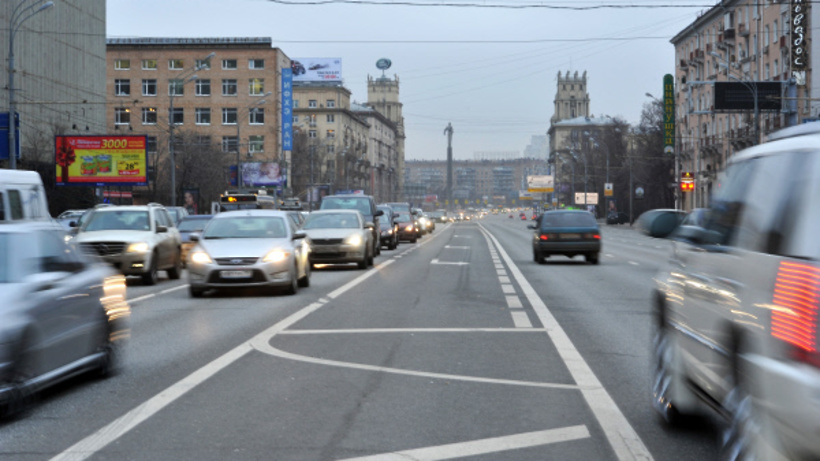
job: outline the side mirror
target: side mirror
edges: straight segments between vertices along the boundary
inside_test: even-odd
[[[77,222],[75,221],[70,221],[69,223],[69,227],[72,228],[78,227],[77,226]]]
[[[296,240],[303,239],[307,237],[307,233],[305,231],[301,230],[296,230],[292,236],[292,240]]]
[[[193,233],[189,235],[189,240],[192,242],[199,242],[201,238],[200,234],[196,233]]]
[[[375,228],[375,226],[373,222],[366,222],[364,225],[365,228],[371,229],[371,230]]]
[[[382,210],[377,210],[374,215],[376,217],[384,215],[384,211]]]
[[[156,233],[164,233],[168,232],[168,227],[160,225],[159,224],[156,228]]]

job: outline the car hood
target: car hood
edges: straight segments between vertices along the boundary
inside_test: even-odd
[[[341,239],[354,234],[360,233],[361,229],[334,228],[332,229],[306,229],[305,231],[311,239]]]
[[[274,249],[291,249],[292,247],[290,240],[283,238],[241,238],[239,239],[206,239],[202,240],[197,244],[201,247],[213,258],[242,257],[262,257]]]
[[[74,241],[78,243],[91,242],[130,242],[147,241],[153,234],[149,231],[123,230],[106,230],[104,231],[78,232],[74,238]]]

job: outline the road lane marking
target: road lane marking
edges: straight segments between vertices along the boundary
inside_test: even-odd
[[[579,388],[590,409],[598,421],[609,443],[619,460],[653,460],[651,454],[612,398],[596,376],[538,294],[527,280],[495,236],[488,231],[484,226],[479,224],[479,227],[487,238],[491,239],[499,253],[506,262],[509,269],[542,324],[548,331],[548,335]]]
[[[501,285],[502,291],[506,294],[515,293],[515,288],[510,284],[503,284]]]
[[[361,334],[365,333],[372,334],[397,333],[506,333],[537,332],[542,333],[548,331],[543,328],[531,328],[527,329],[519,328],[373,328],[371,329],[335,329],[323,330],[307,329],[303,330],[295,329],[285,330],[277,333],[277,335],[322,335],[345,334]]]
[[[509,309],[510,308],[522,308],[523,306],[518,296],[516,295],[514,296],[506,296],[506,301]]]
[[[508,273],[504,270],[497,270],[497,275],[502,276],[506,276],[507,274]]]
[[[509,451],[589,438],[590,434],[586,426],[579,425],[569,427],[497,437],[467,442],[449,444],[370,456],[351,458],[341,461],[441,461],[472,456],[477,456],[504,451]]]
[[[504,266],[501,264],[495,264],[495,268],[498,269],[504,269]]]
[[[639,265],[639,263],[634,261],[629,261],[629,264],[637,266]]]
[[[610,258],[614,258],[615,256],[612,254],[605,254],[606,257]]]
[[[526,312],[522,311],[512,311],[511,314],[514,324],[518,328],[531,328],[532,325]]]
[[[187,288],[188,286],[188,284],[184,284],[182,285],[163,290],[158,293],[160,294],[164,294],[176,291],[182,289]]]
[[[148,294],[131,299],[127,299],[127,303],[131,304],[155,297],[157,293],[151,293],[153,294]]]
[[[467,265],[470,263],[466,262],[444,262],[440,261],[437,259],[433,259],[432,261],[431,259],[431,264],[438,265]]]
[[[505,276],[499,276],[499,279],[502,284],[506,283],[507,284],[511,283],[509,277]]]
[[[470,247],[468,246],[457,246],[445,245],[444,248],[455,249],[470,249]]]

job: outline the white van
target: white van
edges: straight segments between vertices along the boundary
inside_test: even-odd
[[[44,187],[40,175],[33,171],[28,171],[0,169],[0,223],[25,220],[47,220],[51,219],[48,209]]]

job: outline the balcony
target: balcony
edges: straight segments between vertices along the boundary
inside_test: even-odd
[[[733,43],[735,39],[735,29],[733,28],[728,28],[723,31],[723,36],[724,42],[730,43],[729,42]]]
[[[680,63],[679,63],[681,68],[684,69],[688,67],[688,64],[686,60],[684,59],[680,59]]]
[[[749,36],[750,32],[748,26],[747,28],[746,24],[740,23],[742,24],[738,24],[738,28],[737,29],[738,35],[745,37]]]
[[[768,55],[769,51],[769,45],[764,45],[762,49],[762,53]]]

